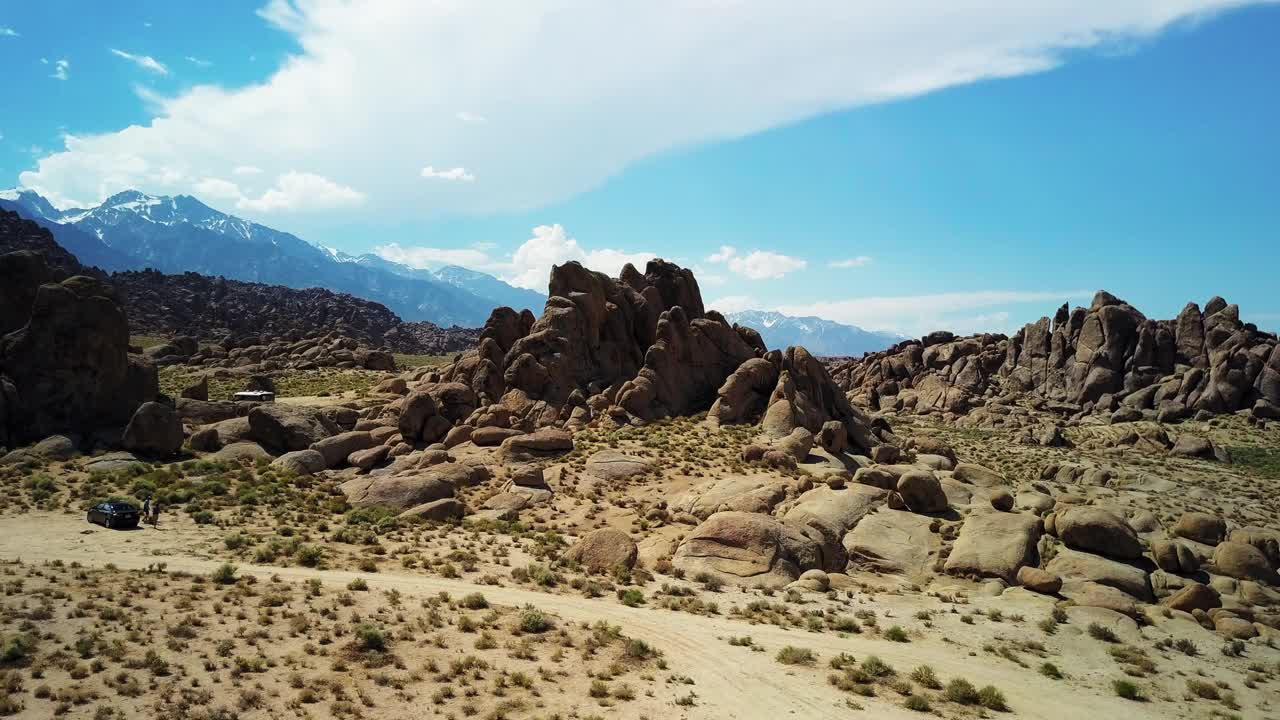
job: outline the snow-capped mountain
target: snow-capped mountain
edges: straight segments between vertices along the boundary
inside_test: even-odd
[[[883,350],[907,338],[896,333],[865,330],[861,328],[815,317],[795,317],[772,311],[746,310],[724,314],[730,322],[750,327],[759,331],[768,348],[777,349],[798,345],[805,347],[810,353],[820,356],[860,356],[867,352]]]
[[[37,193],[27,190],[0,191],[0,207],[12,210],[49,228],[57,240],[86,264],[112,270],[153,268],[166,273],[190,272],[298,288],[321,287],[381,302],[406,320],[429,320],[443,326],[455,324],[470,327],[481,325],[494,307],[505,305],[539,311],[546,299],[539,294],[509,286],[496,278],[470,270],[446,268],[436,272],[412,269],[372,255],[352,256],[335,249],[314,245],[296,236],[213,209],[191,196],[152,196],[131,189],[112,196],[96,207],[59,210]]]

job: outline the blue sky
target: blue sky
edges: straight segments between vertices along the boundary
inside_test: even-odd
[[[550,263],[576,258],[605,271],[656,254],[697,267],[705,296],[724,308],[772,308],[916,334],[935,328],[1009,331],[1103,286],[1155,317],[1172,317],[1186,301],[1224,295],[1260,326],[1280,327],[1280,297],[1271,286],[1280,258],[1280,89],[1280,6],[1221,7],[1215,2],[1071,4],[1027,10],[1019,4],[959,3],[949,17],[840,4],[788,13],[746,0],[698,15],[676,2],[628,12],[531,1],[527,15],[485,13],[482,2],[447,16],[425,15],[420,3],[384,1],[353,16],[342,2],[132,3],[125,7],[55,1],[0,4],[0,53],[10,89],[0,119],[0,184],[31,186],[64,205],[90,203],[128,186],[156,193],[188,192],[220,208],[352,253],[371,251],[420,266],[457,261],[529,286],[542,285]]]

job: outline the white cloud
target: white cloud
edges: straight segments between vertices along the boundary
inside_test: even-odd
[[[615,277],[619,275],[623,266],[630,263],[642,270],[656,254],[649,252],[632,252],[608,248],[586,249],[568,235],[562,225],[535,226],[532,237],[523,243],[506,259],[492,257],[488,251],[495,247],[493,243],[475,243],[469,248],[404,247],[396,243],[375,247],[376,254],[385,259],[417,268],[432,268],[447,264],[454,264],[494,273],[510,284],[546,293],[552,266],[575,260],[586,267]]]
[[[161,75],[168,75],[169,71],[166,66],[152,57],[147,55],[138,55],[129,53],[115,48],[109,49],[112,54],[129,61],[148,71]]]
[[[780,278],[791,272],[805,268],[808,264],[805,260],[769,251],[753,251],[744,256],[738,254],[736,247],[725,245],[705,259],[712,263],[726,263],[730,271],[753,280]]]
[[[1021,323],[1011,324],[1009,306],[1037,305],[1029,311],[1035,317],[1051,313],[1061,302],[1092,298],[1092,292],[1080,290],[1056,291],[1011,291],[989,290],[985,291],[941,293],[909,296],[882,296],[799,304],[781,304],[769,309],[796,316],[815,316],[872,330],[889,330],[911,336],[921,336],[935,330],[949,330],[957,333],[994,332],[1013,333]]]
[[[188,192],[199,178],[228,176],[237,158],[249,158],[273,177],[303,166],[325,177],[339,177],[370,194],[369,213],[415,217],[447,211],[480,212],[537,207],[591,188],[643,158],[675,148],[742,136],[843,108],[897,99],[965,83],[1055,68],[1069,52],[1148,38],[1173,22],[1241,4],[1241,0],[958,0],[945,3],[886,3],[864,0],[793,3],[745,0],[566,3],[561,0],[529,0],[495,9],[489,2],[429,3],[418,0],[271,0],[259,14],[292,36],[300,50],[259,83],[237,88],[198,85],[164,101],[148,124],[86,137],[38,161],[19,181],[91,201],[126,186],[158,193]],[[412,181],[426,156],[485,178],[472,192],[428,194]],[[149,184],[160,167],[183,170],[172,186]],[[459,122],[460,107],[503,120],[486,124]]]
[[[726,245],[722,245],[717,252],[710,255],[705,259],[711,263],[720,263],[725,262],[736,255],[737,251],[733,246]]]
[[[292,212],[329,210],[357,206],[366,200],[363,193],[319,175],[305,172],[290,171],[277,177],[275,186],[269,189],[257,198],[243,197],[237,201],[236,208],[264,213],[282,211]]]
[[[856,256],[847,259],[830,262],[828,267],[840,269],[846,269],[862,267],[872,263],[872,258],[867,256]]]
[[[487,123],[488,119],[485,117],[476,113],[465,111],[461,111],[456,114],[457,119],[465,123],[480,124]]]
[[[0,37],[19,37],[20,35],[18,32],[9,27],[5,26],[0,26]]]
[[[192,56],[186,56],[185,59],[192,64],[201,68],[207,68],[213,65],[212,61],[207,60]]]
[[[550,226],[539,226],[533,229],[533,236],[517,248],[506,271],[502,273],[503,279],[516,286],[546,292],[552,266],[573,260],[582,263],[585,267],[616,277],[624,265],[631,263],[641,270],[655,255],[650,252],[629,252],[611,249],[585,250],[574,238],[568,237],[563,227],[558,224]]]
[[[475,176],[462,167],[456,167],[445,170],[446,169],[437,170],[431,166],[426,166],[421,171],[421,176],[425,178],[442,180],[454,182],[458,181],[465,182],[474,182]]]
[[[476,249],[455,249],[423,247],[403,247],[396,243],[375,247],[375,253],[384,259],[420,269],[434,268],[446,265],[460,265],[473,269],[488,269],[494,264],[486,252]]]
[[[68,75],[70,65],[69,61],[65,59],[58,59],[53,63],[54,67],[54,73],[49,77],[64,81],[68,79]],[[42,63],[48,64],[47,60],[42,57]]]
[[[261,174],[263,170],[257,167],[249,165],[241,165],[235,167],[232,172],[237,175],[244,176]]]
[[[707,308],[716,310],[722,313],[729,313],[758,308],[758,304],[753,298],[743,295],[731,295],[717,298],[706,303]]]
[[[239,201],[243,199],[243,192],[236,183],[218,178],[205,178],[195,183],[193,188],[202,200],[211,201],[222,200]]]

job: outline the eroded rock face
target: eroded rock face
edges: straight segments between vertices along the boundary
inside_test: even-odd
[[[983,511],[970,514],[965,520],[955,544],[944,566],[945,572],[956,575],[999,578],[1010,584],[1015,583],[1019,568],[1038,565],[1037,541],[1042,533],[1041,523],[1037,518],[1023,514]]]
[[[284,452],[307,449],[321,440],[337,434],[340,429],[322,412],[314,408],[267,403],[253,407],[247,417],[252,439],[265,447]]]
[[[1124,518],[1105,509],[1092,507],[1076,507],[1057,513],[1055,520],[1056,534],[1070,547],[1122,559],[1133,559],[1142,555],[1143,549],[1136,533]]]
[[[1201,411],[1214,415],[1252,408],[1258,401],[1280,405],[1280,361],[1277,337],[1240,322],[1238,308],[1216,297],[1202,309],[1190,302],[1175,320],[1153,320],[1113,295],[1100,290],[1088,308],[1061,306],[1055,315],[1027,325],[1012,337],[989,334],[958,338],[948,333],[935,333],[856,360],[839,362],[831,368],[836,382],[865,406],[882,410],[976,416],[980,422],[998,425],[1017,421],[1006,413],[991,413],[989,407],[1016,393],[1057,403],[1051,408],[1068,415],[1091,412],[1126,419],[1147,418],[1175,422]]]
[[[821,364],[800,347],[767,354],[757,331],[730,325],[719,313],[705,310],[693,272],[657,258],[648,263],[643,274],[628,264],[616,280],[572,262],[552,268],[547,305],[540,319],[502,307],[494,311],[483,329],[479,346],[439,372],[425,373],[416,380],[463,385],[472,393],[476,410],[463,421],[470,425],[531,430],[551,426],[574,429],[597,421],[641,423],[659,418],[711,410],[712,422],[731,423],[764,421],[766,432],[780,438],[801,427],[816,435],[832,420],[845,425],[841,438],[828,426],[824,442],[842,449],[847,444],[866,450],[879,443],[866,418],[852,407]]]
[[[634,567],[638,552],[637,544],[626,533],[612,528],[602,528],[587,533],[566,551],[564,558],[577,563],[590,572],[597,573],[606,573],[617,567],[630,568]]]
[[[143,358],[129,356],[129,327],[112,286],[95,277],[67,274],[82,271],[66,251],[41,254],[25,251],[0,255],[0,391],[0,445],[14,445],[66,431],[86,432],[102,427],[123,427],[142,403],[154,399],[159,391],[155,368]],[[0,247],[8,246],[13,235],[28,234],[57,247],[44,229],[6,212],[0,219]],[[45,255],[56,260],[65,255],[61,264],[50,267]]]
[[[820,560],[819,545],[800,529],[765,515],[730,511],[716,513],[691,531],[677,549],[673,559],[674,564],[692,577],[704,572],[728,582],[764,587],[781,587],[798,578],[803,570],[818,567]]]
[[[181,448],[184,438],[182,424],[173,408],[158,402],[148,402],[141,405],[134,414],[124,432],[121,443],[125,448],[142,454],[165,458],[175,453]]]

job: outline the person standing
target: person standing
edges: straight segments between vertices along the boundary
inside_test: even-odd
[[[151,505],[150,496],[144,499],[141,511],[142,519],[145,523],[150,517],[151,511]]]
[[[161,503],[157,501],[157,502],[153,504],[151,509],[152,515],[151,514],[153,528],[158,529],[158,525],[162,507]]]

